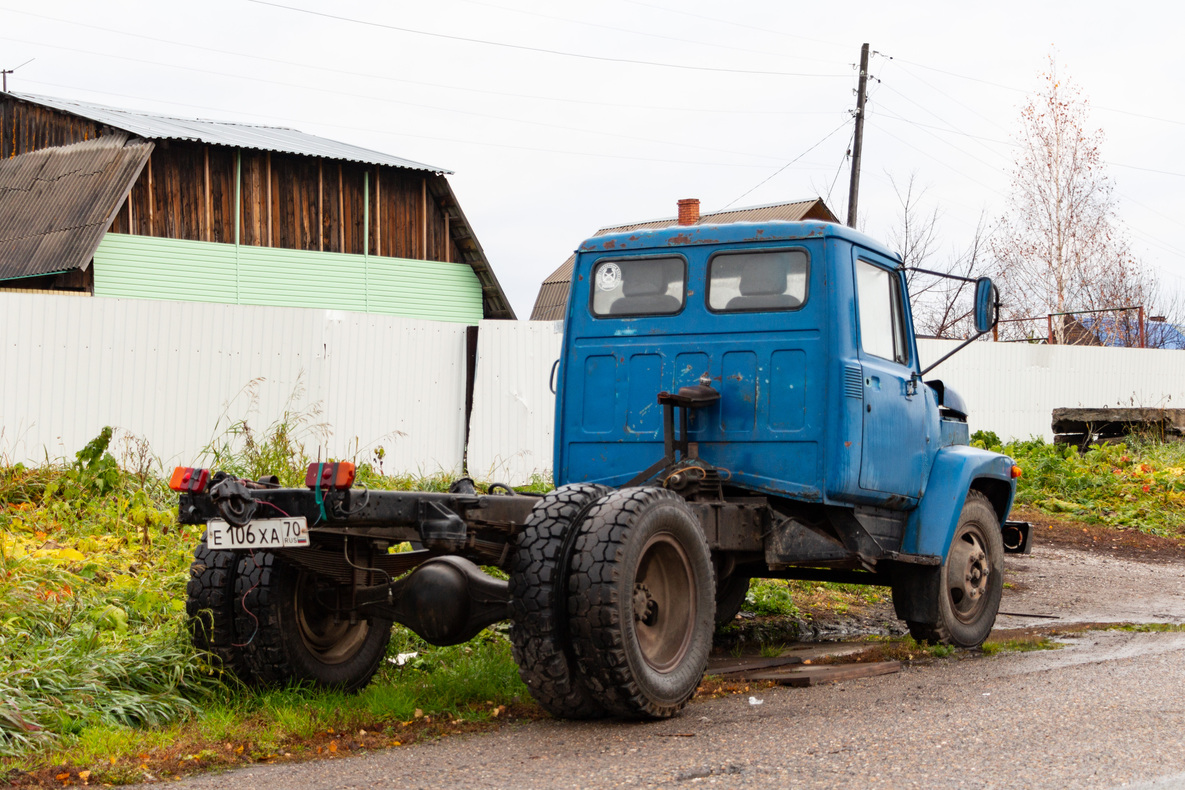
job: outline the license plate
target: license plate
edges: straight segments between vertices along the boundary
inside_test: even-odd
[[[220,519],[211,519],[207,525],[207,546],[211,549],[258,549],[306,547],[310,544],[306,517],[281,518],[252,520],[246,526],[237,526]]]

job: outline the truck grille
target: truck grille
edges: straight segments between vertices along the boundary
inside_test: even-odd
[[[859,400],[863,398],[863,376],[860,367],[850,365],[845,367],[844,374],[844,392],[845,396]]]

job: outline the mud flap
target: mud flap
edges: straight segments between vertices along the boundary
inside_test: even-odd
[[[1005,553],[1022,554],[1030,554],[1032,546],[1032,527],[1029,522],[1013,521],[1005,521],[1002,526],[1002,540]]]
[[[897,617],[908,622],[927,623],[937,623],[939,619],[939,596],[941,581],[941,566],[925,566],[894,563],[891,574],[891,585],[893,602]]]

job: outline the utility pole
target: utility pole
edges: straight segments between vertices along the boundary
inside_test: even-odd
[[[855,125],[848,207],[847,226],[855,228],[857,219],[857,210],[865,108],[869,53],[869,43],[864,43],[861,50],[857,99],[857,106],[855,114]]]
[[[16,71],[36,59],[32,58],[27,61],[12,69],[8,69],[0,70],[0,89],[7,94],[7,76],[14,73]]]

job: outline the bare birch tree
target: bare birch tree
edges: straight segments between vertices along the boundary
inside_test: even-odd
[[[1081,313],[1075,317],[1060,316],[1053,322],[1055,341],[1138,345],[1139,328],[1136,313],[1109,312],[1088,314],[1084,311],[1143,306],[1151,310],[1159,290],[1154,277],[1136,260],[1122,223],[1117,215],[1113,187],[1105,171],[1101,153],[1104,131],[1088,129],[1089,103],[1078,87],[1059,75],[1052,55],[1040,91],[1023,107],[1008,208],[991,240],[991,250],[997,262],[996,275],[1006,296],[1005,318],[1044,316],[1050,314]],[[1014,336],[1045,334],[1045,327],[1004,324]]]

